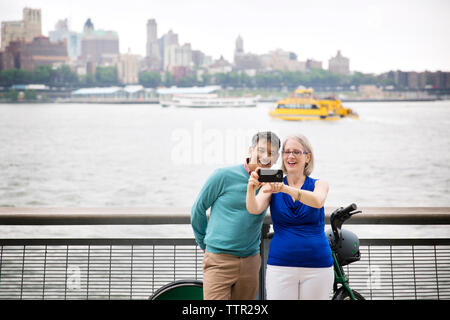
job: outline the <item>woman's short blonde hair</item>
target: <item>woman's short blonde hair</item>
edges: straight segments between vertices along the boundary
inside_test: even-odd
[[[282,151],[283,153],[285,149],[285,145],[288,140],[293,139],[299,142],[302,146],[304,150],[302,151],[308,152],[309,155],[310,153],[310,161],[305,165],[304,172],[305,175],[308,176],[312,173],[314,166],[314,154],[311,145],[309,141],[305,136],[300,134],[295,134],[297,135],[292,135],[287,137],[284,141],[282,147]],[[283,161],[282,160],[282,165],[281,167],[284,173],[287,173],[287,171]]]

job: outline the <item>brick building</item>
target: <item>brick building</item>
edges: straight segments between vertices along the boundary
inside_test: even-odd
[[[36,36],[40,36],[42,34],[41,9],[23,8],[23,19],[19,21],[3,21],[1,24],[1,47],[4,51],[7,46],[8,46],[11,41],[20,41],[29,42],[33,40]]]
[[[29,71],[33,71],[38,65],[59,65],[68,63],[69,61],[66,44],[64,41],[55,43],[50,42],[48,37],[40,36],[34,38],[31,42],[15,41],[11,41],[0,57],[2,69],[21,69]]]

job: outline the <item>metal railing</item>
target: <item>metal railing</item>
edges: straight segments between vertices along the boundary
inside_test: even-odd
[[[0,239],[0,299],[146,299],[162,286],[174,280],[187,279],[202,279],[202,263],[203,253],[197,246],[194,239],[106,239],[102,238],[90,239]],[[363,239],[360,247],[362,260],[346,267],[352,288],[357,290],[368,299],[450,299],[450,238],[406,239]],[[189,224],[189,208],[168,209],[130,208],[87,209],[81,208],[0,208],[0,225],[92,225]],[[348,224],[450,225],[450,208],[360,208],[364,213],[349,220]],[[269,214],[265,220],[261,248],[262,258],[266,261],[269,241],[265,235],[271,222]],[[264,267],[260,275],[261,283],[259,297],[264,297]],[[330,214],[334,208],[326,208],[326,223]]]
[[[196,245],[194,239],[2,239],[1,242],[0,299],[146,299],[161,286],[178,279],[202,279],[202,261],[203,253]]]
[[[351,286],[368,299],[450,299],[450,239],[363,239],[361,251],[362,260],[346,267],[350,280]]]

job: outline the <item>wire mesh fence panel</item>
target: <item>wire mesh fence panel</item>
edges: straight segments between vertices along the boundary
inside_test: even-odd
[[[371,245],[360,247],[361,255],[361,260],[346,267],[351,287],[359,292],[368,299],[450,299],[450,246],[444,245],[398,245],[386,246]]]
[[[69,240],[66,245],[40,245],[26,244],[26,240],[23,245],[1,245],[0,250],[0,299],[147,299],[158,289],[164,285],[175,280],[190,279],[202,279],[202,264],[203,253],[195,244],[193,240],[183,239],[179,241],[171,240],[168,245],[163,242],[149,240],[147,245],[132,245],[129,240],[124,244],[117,244],[99,245],[88,243],[84,245],[72,245]]]

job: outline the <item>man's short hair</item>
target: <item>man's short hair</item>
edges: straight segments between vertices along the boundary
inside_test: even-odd
[[[270,131],[266,131],[264,132],[259,132],[254,135],[252,139],[252,147],[256,147],[258,143],[261,139],[271,143],[271,145],[276,147],[278,152],[281,146],[281,143],[279,137],[274,133]]]

